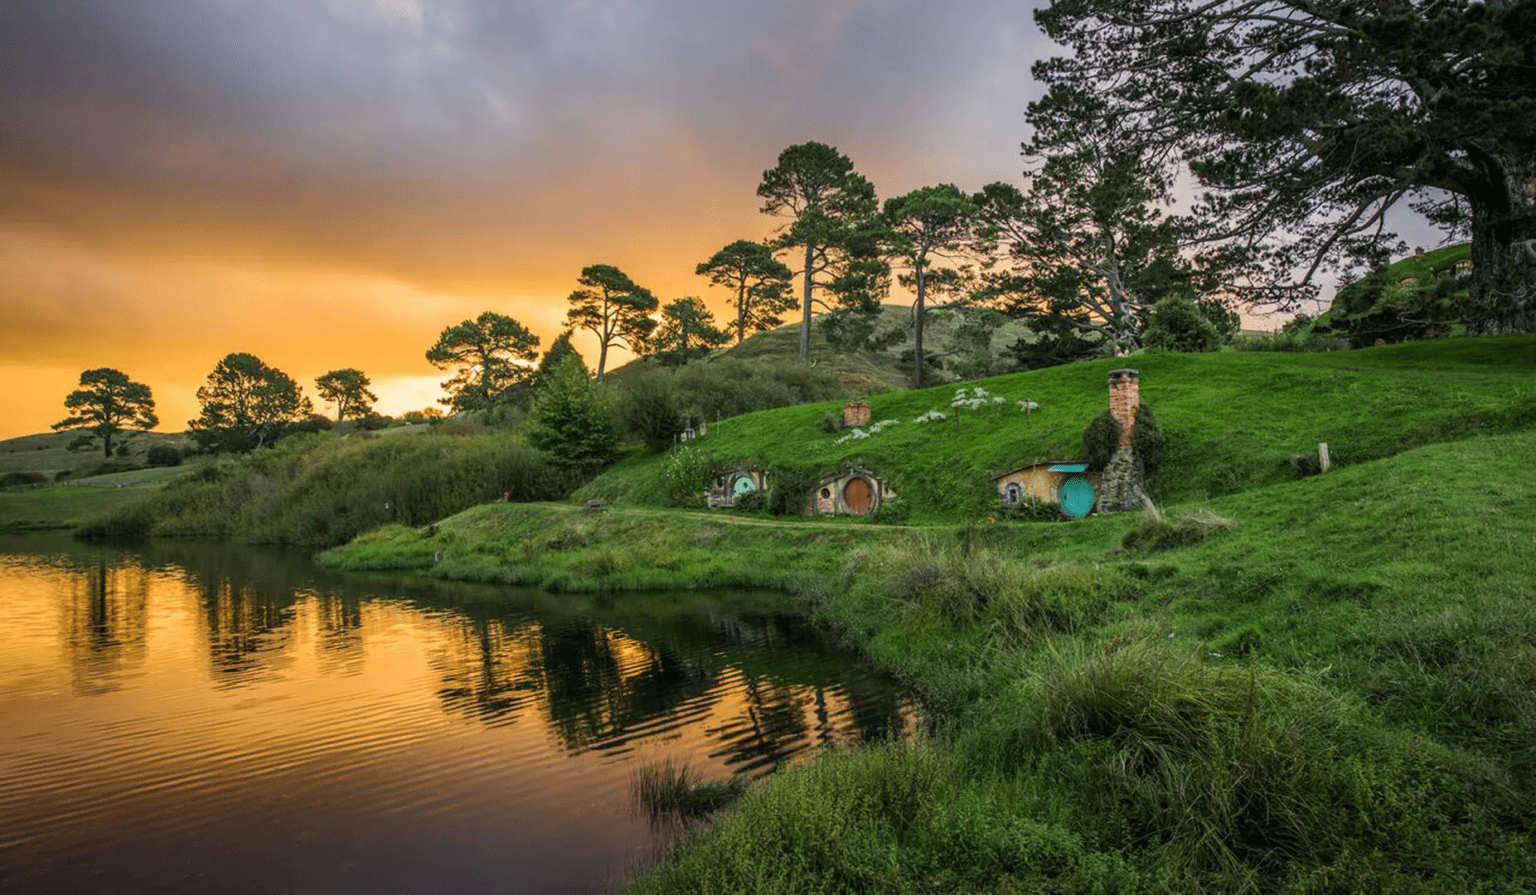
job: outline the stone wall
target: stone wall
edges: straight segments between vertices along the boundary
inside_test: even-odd
[[[1096,510],[1100,512],[1116,512],[1137,509],[1143,505],[1144,491],[1141,484],[1143,475],[1140,462],[1130,445],[1123,445],[1116,451],[1100,477]]]

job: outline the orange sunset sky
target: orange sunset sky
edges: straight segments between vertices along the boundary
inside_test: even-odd
[[[663,300],[698,294],[720,315],[727,300],[692,269],[730,240],[769,236],[777,222],[759,212],[756,185],[784,146],[813,139],[847,153],[884,198],[940,181],[972,190],[991,180],[1019,181],[1024,106],[1039,95],[1028,66],[1051,49],[1024,4],[999,0],[600,0],[529,2],[478,0],[7,0],[0,14],[0,438],[41,431],[65,415],[62,403],[83,369],[110,366],[152,386],[163,430],[178,431],[198,412],[194,393],[223,354],[247,350],[298,379],[312,396],[315,375],[354,366],[371,376],[385,414],[436,404],[445,375],[423,357],[441,329],[489,309],[516,317],[548,343],[561,331],[567,296],[584,264],[614,263]],[[576,343],[591,361],[597,352],[589,335]]]

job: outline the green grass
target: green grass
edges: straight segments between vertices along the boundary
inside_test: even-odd
[[[98,441],[97,447],[71,451],[66,448],[80,434],[72,431],[33,434],[0,441],[0,474],[11,472],[41,472],[51,477],[63,471],[78,475],[109,461],[103,457]],[[184,449],[189,443],[182,433],[149,432],[136,434],[125,441],[114,441],[114,450],[119,443],[128,444],[128,457],[110,457],[111,462],[141,466],[146,463],[148,450],[158,444],[170,444]]]
[[[1536,429],[1426,446],[1330,473],[1165,510],[1165,518],[1200,535],[1173,546],[1121,546],[1148,523],[1136,513],[1055,525],[1001,523],[927,532],[852,553],[839,574],[807,580],[800,593],[814,614],[922,695],[936,729],[932,737],[788,770],[749,791],[735,811],[633,884],[634,891],[1364,891],[1527,891],[1536,882],[1536,480],[1525,459],[1536,454]]]
[[[143,498],[143,489],[94,486],[83,484],[57,484],[0,491],[0,531],[67,529],[77,528],[90,518],[116,511]]]
[[[883,333],[900,330],[902,338],[877,351],[838,351],[826,342],[821,326],[813,321],[810,353],[818,368],[831,370],[851,397],[861,397],[909,388],[913,374],[910,363],[902,361],[902,354],[914,350],[911,306],[884,305],[876,331]],[[739,346],[733,345],[720,355],[748,361],[798,362],[800,330],[797,311],[793,321],[777,329],[752,334]],[[956,380],[955,373],[942,367],[943,359],[962,346],[956,332],[960,316],[941,307],[929,309],[924,335],[925,353],[940,356],[940,366],[926,369],[925,374],[932,383]],[[990,345],[994,371],[1017,368],[1007,350],[1017,340],[1035,338],[1026,320],[1008,318],[993,332]],[[631,368],[629,364],[610,372],[614,382],[622,382]]]
[[[791,588],[807,578],[829,574],[841,567],[850,549],[906,536],[902,531],[849,522],[756,520],[695,511],[619,507],[591,514],[569,504],[494,503],[477,506],[434,525],[413,528],[399,525],[382,527],[318,557],[320,563],[343,570],[403,570],[449,579],[535,585],[556,591],[598,591],[740,587]]]
[[[1140,370],[1142,400],[1154,410],[1169,440],[1167,474],[1154,484],[1157,499],[1178,502],[1234,493],[1291,479],[1290,457],[1327,442],[1334,464],[1346,466],[1393,455],[1408,448],[1488,431],[1507,431],[1536,423],[1536,337],[1526,335],[1411,343],[1356,351],[1303,354],[1229,352],[1207,355],[1141,355],[1128,359],[1107,359],[973,381],[1006,401],[981,411],[951,410],[955,385],[875,395],[871,400],[873,421],[896,420],[896,424],[868,438],[837,443],[843,433],[829,434],[821,426],[825,414],[840,415],[840,401],[755,412],[716,423],[691,447],[721,466],[745,463],[829,471],[857,462],[886,476],[916,521],[953,522],[987,513],[997,500],[987,478],[1030,462],[1079,458],[1081,430],[1107,406],[1107,372],[1126,365]],[[580,490],[576,496],[642,503],[663,503],[667,494],[664,457],[646,454],[623,461]],[[1014,402],[1022,398],[1039,403],[1028,423]],[[912,420],[935,408],[949,418],[920,425]]]

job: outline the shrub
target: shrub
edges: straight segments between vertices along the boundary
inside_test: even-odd
[[[0,476],[0,487],[8,487],[41,484],[47,481],[46,474],[39,472],[12,471]]]
[[[1142,345],[1151,350],[1173,352],[1201,352],[1218,350],[1223,341],[1221,333],[1216,325],[1194,302],[1182,297],[1171,297],[1158,302],[1153,308],[1146,328],[1142,336]]]
[[[1290,464],[1297,478],[1309,477],[1321,473],[1321,463],[1319,455],[1315,452],[1299,452],[1292,455],[1290,459]]]
[[[1154,414],[1146,404],[1139,404],[1135,414],[1135,427],[1132,434],[1131,447],[1147,476],[1154,476],[1159,470],[1166,452],[1167,440]]]
[[[674,378],[669,371],[656,368],[645,368],[624,379],[619,391],[618,408],[621,423],[627,435],[642,442],[654,453],[661,453],[673,446],[676,437],[683,429],[683,412]]]
[[[1106,410],[1091,421],[1082,434],[1081,444],[1091,470],[1101,470],[1106,467],[1119,445],[1121,425],[1110,412]]]
[[[822,415],[821,426],[823,431],[830,434],[838,432],[841,428],[841,418],[831,412],[827,412]]]
[[[1171,523],[1154,512],[1149,512],[1140,526],[1127,532],[1122,541],[1122,548],[1129,549],[1161,550],[1196,544],[1231,528],[1231,520],[1219,516],[1208,510],[1201,509],[1185,514]]]
[[[172,467],[180,465],[183,459],[182,453],[176,446],[168,444],[157,444],[150,448],[145,458],[150,466],[161,467]]]
[[[808,469],[789,467],[775,467],[767,471],[767,508],[774,516],[800,514],[820,481],[820,476]]]
[[[676,506],[694,507],[703,505],[705,490],[712,475],[715,464],[713,459],[691,444],[683,444],[668,453],[664,462],[663,473],[669,503]]]

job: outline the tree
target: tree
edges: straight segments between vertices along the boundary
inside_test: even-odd
[[[1143,166],[1134,147],[1115,146],[1092,136],[1073,147],[1073,151],[1033,160],[1028,194],[1005,182],[989,184],[974,198],[981,219],[980,231],[1005,263],[988,271],[983,296],[1005,311],[1042,317],[1055,338],[1075,345],[1106,340],[1117,346],[1135,346],[1148,310],[1173,291],[1195,291],[1209,283],[1182,251],[1185,221],[1163,215],[1159,207],[1167,198],[1168,182]]]
[[[441,402],[451,406],[455,411],[486,410],[517,397],[519,392],[531,388],[533,377],[532,363],[537,357],[539,338],[511,317],[487,311],[474,318],[444,329],[436,342],[426,353],[426,359],[439,369],[456,369],[453,377],[442,384],[450,396]]]
[[[573,291],[568,298],[571,306],[566,319],[571,325],[592,331],[599,339],[598,383],[604,380],[607,353],[611,345],[622,345],[637,353],[643,353],[656,323],[649,315],[657,309],[658,302],[651,292],[637,284],[615,266],[602,264],[584,267],[578,280],[583,288]]]
[[[653,353],[659,357],[673,357],[680,363],[686,363],[692,351],[718,347],[729,341],[729,334],[715,327],[713,317],[698,298],[692,296],[679,298],[667,304],[662,311],[662,321],[650,346]]]
[[[315,380],[316,388],[322,399],[335,405],[338,423],[350,415],[354,417],[365,416],[372,412],[372,407],[378,398],[369,390],[370,380],[366,375],[353,367],[327,372]]]
[[[573,331],[567,328],[554,340],[539,362],[537,377],[540,383],[547,381],[562,362],[568,357],[574,357],[581,364],[583,372],[589,372],[572,342]]]
[[[815,304],[831,310],[835,306],[814,298],[819,285],[835,296],[842,309],[867,310],[872,303],[877,304],[884,282],[872,225],[878,214],[878,202],[872,183],[854,171],[852,161],[827,144],[811,142],[790,146],[780,153],[776,167],[765,172],[756,194],[764,199],[763,213],[793,216],[773,246],[780,250],[800,248],[798,275],[802,281],[800,362],[809,363],[811,317]]]
[[[1388,210],[1413,201],[1441,224],[1454,220],[1464,204],[1472,236],[1471,328],[1479,332],[1536,330],[1536,40],[1536,3],[1520,0],[1461,3],[1433,0],[1209,0],[1194,7],[1182,0],[1061,0],[1035,14],[1044,32],[1071,54],[1035,63],[1034,76],[1051,87],[1045,99],[1029,108],[1049,136],[1058,123],[1077,130],[1111,125],[1144,134],[1160,164],[1187,163],[1205,190],[1198,210],[1203,240],[1267,267],[1281,285],[1252,287],[1249,294],[1287,307],[1316,290],[1311,279],[1322,268],[1354,269],[1382,258],[1396,239],[1384,229]],[[1083,107],[1073,97],[1091,93],[1103,97],[1096,107]]]
[[[913,309],[915,333],[914,358],[914,387],[923,388],[924,357],[923,330],[929,281],[932,277],[931,262],[934,257],[951,257],[969,243],[975,214],[975,207],[970,197],[950,183],[921,188],[886,201],[884,209],[885,224],[892,230],[888,250],[908,267],[915,294]]]
[[[552,464],[580,471],[592,471],[612,461],[617,454],[618,434],[613,411],[607,393],[589,377],[578,357],[568,357],[559,364],[553,375],[538,393],[525,430],[529,443],[547,454]]]
[[[70,446],[88,445],[97,438],[101,439],[105,458],[111,458],[114,438],[120,435],[125,440],[135,434],[134,430],[143,431],[155,428],[159,422],[154,412],[154,402],[148,385],[131,381],[124,373],[112,368],[84,370],[79,379],[80,388],[70,393],[65,399],[65,407],[72,415],[52,425],[53,430],[79,430],[85,433]]]
[[[273,445],[287,428],[305,420],[312,412],[312,404],[292,378],[248,353],[230,353],[218,363],[196,395],[201,404],[201,416],[189,422],[189,431],[205,450],[249,450]]]
[[[735,329],[738,346],[743,341],[748,329],[755,331],[776,327],[782,324],[781,315],[793,309],[797,304],[789,289],[792,273],[788,266],[774,258],[772,246],[748,240],[738,240],[717,251],[710,259],[696,266],[696,274],[709,277],[712,283],[733,290],[732,304],[736,311]]]

